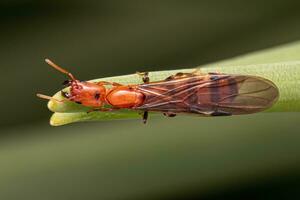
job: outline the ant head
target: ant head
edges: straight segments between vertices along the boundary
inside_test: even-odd
[[[68,99],[77,103],[81,104],[85,106],[94,107],[101,107],[105,102],[106,93],[106,89],[103,85],[95,83],[89,82],[72,82],[70,88],[70,92],[69,97]]]
[[[67,100],[76,102],[85,106],[92,107],[100,107],[105,103],[106,89],[103,84],[88,82],[82,82],[76,79],[71,73],[57,65],[50,60],[49,59],[45,59],[45,60],[50,66],[63,73],[67,75],[70,79],[62,83],[66,86],[70,86],[70,93],[64,92],[62,92],[62,94]],[[52,97],[47,96],[42,94],[37,94],[38,97],[45,99],[51,100],[55,100],[60,102],[64,102],[66,100],[57,100]]]

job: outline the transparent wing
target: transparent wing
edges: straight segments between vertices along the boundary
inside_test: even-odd
[[[138,85],[138,90],[144,93],[146,97],[144,104],[136,109],[155,111],[170,112],[180,113],[179,112],[191,113],[208,114],[217,110],[227,112],[233,114],[245,114],[258,112],[270,107],[277,99],[279,94],[276,86],[270,81],[261,77],[237,75],[220,75],[194,76],[191,77],[167,81],[164,81],[147,84]]]

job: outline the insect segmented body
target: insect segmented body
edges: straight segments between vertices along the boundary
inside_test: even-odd
[[[143,121],[146,122],[148,115],[148,111],[161,112],[165,115],[171,117],[175,116],[180,113],[188,113],[206,116],[224,116],[245,114],[249,114],[259,112],[271,107],[277,101],[279,94],[278,89],[274,83],[262,77],[245,75],[235,75],[215,73],[202,74],[198,72],[188,73],[180,73],[167,77],[165,80],[153,82],[149,81],[148,73],[138,73],[143,79],[144,84],[128,85],[123,85],[118,83],[105,81],[95,82],[83,82],[78,80],[69,72],[56,65],[48,59],[45,60],[49,65],[66,74],[71,78],[65,83],[70,86],[70,92],[61,92],[66,99],[61,101],[45,95],[37,94],[40,98],[50,99],[62,102],[66,100],[75,102],[91,108],[91,111],[101,111],[106,112],[125,108],[143,112]],[[106,108],[108,104],[111,108]]]

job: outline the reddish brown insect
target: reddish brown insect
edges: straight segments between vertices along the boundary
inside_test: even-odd
[[[244,75],[232,75],[216,73],[201,74],[197,73],[178,73],[169,77],[164,80],[155,82],[149,82],[148,73],[139,73],[143,78],[143,84],[131,85],[122,85],[118,83],[102,81],[98,82],[83,82],[78,80],[70,73],[52,62],[49,59],[45,59],[48,64],[61,72],[68,75],[70,79],[65,83],[70,86],[70,93],[62,92],[67,101],[72,101],[91,108],[92,111],[111,111],[125,108],[135,110],[143,111],[143,119],[144,123],[147,121],[148,111],[162,112],[166,116],[172,117],[179,113],[191,113],[206,116],[223,116],[255,113],[266,109],[272,106],[278,98],[279,92],[276,86],[270,81],[261,77]],[[50,99],[62,102],[66,100],[57,100],[45,95],[38,94],[39,98]],[[112,108],[105,108],[108,104]]]

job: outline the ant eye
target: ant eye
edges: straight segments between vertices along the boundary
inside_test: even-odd
[[[98,100],[100,99],[100,93],[96,93],[94,97],[97,101]]]
[[[61,95],[66,98],[70,98],[70,94],[67,92],[61,91]]]

